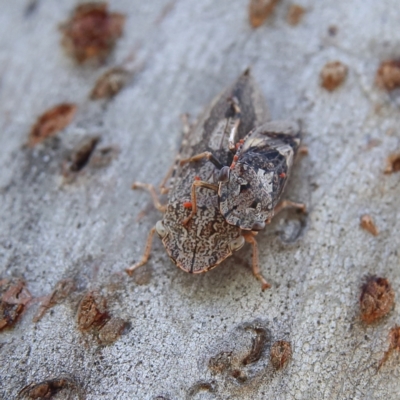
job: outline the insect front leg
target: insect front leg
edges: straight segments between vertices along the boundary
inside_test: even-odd
[[[136,269],[146,264],[150,256],[152,244],[153,237],[156,231],[156,227],[155,226],[150,230],[146,243],[145,251],[140,261],[134,264],[130,267],[126,269],[126,272],[131,276]]]
[[[243,231],[242,234],[246,241],[252,245],[252,270],[255,277],[261,282],[262,286],[262,290],[265,290],[270,288],[271,286],[266,280],[263,276],[260,271],[259,262],[259,258],[258,247],[257,242],[255,238],[255,233],[250,231]]]
[[[299,203],[293,202],[289,200],[283,200],[275,207],[274,211],[274,215],[278,214],[280,212],[285,209],[290,208],[294,208],[304,213],[306,213],[306,205],[302,203]]]
[[[223,164],[219,162],[219,161],[211,152],[205,151],[207,152],[200,153],[196,155],[189,158],[180,160],[180,166],[184,165],[188,163],[195,162],[199,161],[203,159],[206,159],[211,162],[219,169],[223,168]]]
[[[134,182],[132,185],[132,189],[137,189],[139,188],[147,190],[151,195],[155,208],[160,211],[164,213],[166,210],[166,205],[161,204],[161,203],[153,185],[139,182]]]
[[[185,225],[189,222],[196,213],[197,211],[197,207],[196,188],[199,187],[206,188],[211,190],[218,191],[218,185],[213,184],[203,181],[199,180],[195,180],[192,185],[191,190],[191,202],[189,203],[185,203],[184,206],[188,208],[191,207],[192,210],[190,215],[184,220],[182,224]]]

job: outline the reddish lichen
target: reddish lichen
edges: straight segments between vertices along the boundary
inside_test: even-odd
[[[279,0],[250,0],[249,7],[249,20],[252,27],[256,28],[262,25],[266,19],[270,16],[273,11]]]
[[[36,122],[31,129],[29,137],[29,144],[31,147],[41,142],[47,138],[54,135],[69,125],[73,118],[75,114],[77,109],[76,105],[67,103],[63,103],[55,106],[48,110],[38,117]]]
[[[395,294],[388,280],[384,278],[373,276],[369,276],[362,287],[362,292],[360,298],[360,306],[361,320],[368,324],[370,324],[381,318],[390,312],[394,304]]]
[[[347,76],[348,71],[348,67],[339,61],[335,61],[329,62],[323,67],[320,74],[321,86],[325,88],[325,89],[329,91],[333,91],[343,83]]]
[[[73,12],[70,19],[60,27],[63,33],[62,44],[70,55],[79,63],[82,63],[91,60],[98,62],[104,61],[114,46],[117,40],[122,34],[125,21],[125,15],[118,13],[109,13],[107,3],[101,2],[92,2],[77,6]]]
[[[283,340],[281,340],[274,343],[271,348],[270,357],[273,367],[277,370],[284,368],[290,359],[292,355],[292,351],[290,343]]]

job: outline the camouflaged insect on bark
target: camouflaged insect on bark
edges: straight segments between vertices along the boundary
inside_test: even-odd
[[[288,180],[294,159],[301,142],[300,129],[296,123],[283,121],[271,121],[253,130],[241,143],[238,149],[233,162],[230,167],[224,167],[220,174],[219,197],[220,211],[228,223],[239,227],[244,230],[261,230],[272,218],[275,210]]]
[[[206,272],[219,264],[236,250],[242,247],[245,241],[240,229],[227,223],[219,210],[217,192],[204,188],[199,188],[197,192],[197,212],[186,225],[184,222],[190,214],[190,209],[184,207],[184,201],[190,201],[192,184],[195,179],[216,183],[217,167],[206,159],[197,162],[181,165],[177,164],[169,194],[168,204],[163,219],[157,223],[156,227],[168,254],[172,260],[178,267],[187,272],[196,273]],[[197,154],[207,151],[212,152],[223,165],[230,165],[234,154],[228,150],[228,137],[235,120],[235,111],[232,105],[232,99],[236,98],[241,110],[240,124],[238,128],[237,139],[243,138],[253,129],[268,120],[268,114],[265,101],[247,69],[238,79],[233,86],[222,92],[209,106],[183,141],[180,153],[180,159],[189,158]]]

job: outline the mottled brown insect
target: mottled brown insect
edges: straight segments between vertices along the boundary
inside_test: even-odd
[[[204,187],[218,191],[218,195],[220,212],[228,223],[247,231],[258,231],[264,228],[266,223],[270,223],[273,216],[284,208],[293,207],[305,211],[305,205],[286,200],[278,203],[288,180],[294,160],[301,141],[300,128],[296,123],[283,121],[272,121],[252,130],[246,137],[235,144],[234,130],[229,140],[229,148],[233,151],[237,149],[230,166],[224,166],[213,153],[206,152],[180,162],[195,162],[205,157],[220,167],[220,171],[218,175],[218,185],[210,185],[210,183],[198,180],[193,183],[192,192],[192,213],[188,220],[197,212],[196,187]]]
[[[247,241],[251,243],[253,248],[253,273],[262,283],[264,289],[270,287],[259,272],[257,244],[253,232],[245,232],[238,228],[227,223],[219,211],[218,198],[215,188],[216,177],[222,165],[231,165],[234,155],[229,149],[229,139],[234,131],[239,140],[245,137],[247,133],[267,120],[268,116],[265,102],[247,69],[238,79],[233,86],[222,92],[209,106],[193,128],[185,136],[172,178],[168,202],[166,206],[160,204],[153,186],[136,182],[133,188],[145,188],[151,192],[156,207],[164,212],[164,216],[150,232],[145,253],[140,261],[127,270],[129,274],[146,263],[149,258],[153,234],[157,231],[169,256],[178,267],[189,273],[203,273],[215,267],[237,250]],[[192,184],[197,181],[203,181],[203,187],[198,188],[196,199],[197,212],[193,214],[190,210],[194,204],[190,201],[193,194]],[[210,158],[202,156],[195,162],[180,162],[181,158],[186,160],[203,153],[214,155]]]

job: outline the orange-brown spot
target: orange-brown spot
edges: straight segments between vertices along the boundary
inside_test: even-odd
[[[202,179],[198,176],[196,176],[195,175],[194,180],[199,181]]]
[[[371,216],[366,214],[367,215],[363,215],[360,220],[360,227],[364,229],[371,233],[372,235],[377,236],[379,232]]]
[[[362,292],[360,298],[360,309],[362,322],[363,321],[368,324],[372,323],[389,313],[394,304],[395,294],[388,280],[384,278],[373,276],[369,276],[362,288]]]
[[[71,17],[61,28],[63,35],[62,44],[70,55],[80,64],[90,59],[100,61],[104,61],[115,44],[116,40],[122,35],[125,19],[123,14],[109,12],[107,3],[103,2],[92,2],[84,4],[78,5],[74,10]]]
[[[286,173],[282,172],[279,176],[281,178],[285,178],[286,177]]]
[[[328,62],[323,68],[320,73],[321,85],[324,88],[329,91],[333,91],[343,83],[347,76],[348,71],[348,67],[339,61],[335,61],[333,62]]]
[[[387,163],[386,167],[384,171],[385,174],[391,174],[391,173],[400,171],[400,154],[398,153],[396,154],[391,154],[387,159]]]
[[[288,13],[286,18],[288,23],[293,26],[294,26],[298,25],[301,21],[305,12],[305,8],[297,4],[291,4],[289,8]]]
[[[274,343],[271,348],[270,357],[273,367],[277,370],[284,368],[287,363],[290,359],[292,355],[291,345],[288,341],[281,340]]]
[[[249,7],[249,20],[252,27],[256,28],[262,25],[265,20],[270,16],[279,0],[250,0]]]
[[[400,326],[396,326],[390,329],[389,336],[390,342],[388,350],[385,353],[378,366],[378,370],[380,369],[382,365],[386,362],[391,352],[395,350],[400,351]]]
[[[381,63],[376,75],[376,84],[380,87],[389,91],[400,87],[400,60],[389,60]]]
[[[34,146],[49,137],[52,136],[69,125],[73,118],[76,112],[77,108],[75,104],[64,103],[55,106],[48,110],[38,117],[36,123],[32,127],[29,136],[29,146]]]

